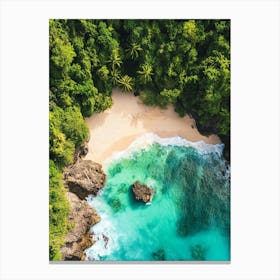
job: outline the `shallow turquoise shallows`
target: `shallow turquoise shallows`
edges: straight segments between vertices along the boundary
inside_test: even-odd
[[[230,174],[229,167],[222,157],[223,145],[209,145],[202,142],[193,143],[179,137],[167,138],[161,138],[154,134],[147,134],[138,139],[125,151],[114,156],[106,168],[107,182],[103,190],[95,197],[89,197],[88,201],[101,217],[101,222],[90,228],[96,243],[86,250],[87,260],[152,261],[230,261]],[[146,204],[135,199],[130,186],[136,181],[153,188],[154,193],[151,203]]]

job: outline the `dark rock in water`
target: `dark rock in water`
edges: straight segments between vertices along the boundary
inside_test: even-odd
[[[205,258],[206,248],[203,246],[199,244],[197,244],[191,247],[191,255],[194,260],[205,260]]]
[[[63,260],[83,260],[85,257],[84,250],[90,247],[94,242],[92,238],[89,233],[90,227],[99,222],[100,218],[96,212],[90,206],[85,200],[81,200],[73,193],[67,191],[66,196],[69,202],[71,210],[68,218],[70,225],[71,223],[74,227],[70,229],[66,237],[65,244],[60,250]]]
[[[102,234],[103,239],[105,243],[105,247],[106,249],[109,241],[109,239],[106,235]]]
[[[136,181],[132,186],[132,190],[134,194],[136,200],[140,200],[146,203],[151,201],[151,200],[153,193],[153,189],[146,186],[147,185],[143,185],[138,181]]]
[[[91,194],[96,195],[99,190],[105,185],[106,176],[102,169],[102,166],[99,164],[89,160],[79,160],[74,164],[67,168],[64,172],[64,179],[65,185],[69,190],[70,192],[74,193],[81,199],[85,198]]]
[[[164,249],[161,249],[157,250],[158,251],[152,253],[152,255],[153,259],[157,261],[161,261],[165,260],[165,251]]]
[[[122,207],[121,202],[118,198],[111,198],[113,199],[109,199],[108,204],[113,208],[114,212],[116,212],[120,211]]]

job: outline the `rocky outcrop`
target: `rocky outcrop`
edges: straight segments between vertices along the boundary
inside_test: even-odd
[[[68,218],[70,223],[73,227],[68,233],[66,237],[65,245],[61,249],[62,256],[63,260],[82,260],[84,257],[84,250],[90,247],[93,243],[92,237],[90,236],[89,231],[90,227],[99,222],[100,218],[94,209],[92,209],[86,200],[81,200],[73,193],[67,192],[66,196],[69,202],[71,210]]]
[[[138,200],[142,201],[146,203],[151,201],[153,193],[153,189],[150,188],[145,185],[143,185],[138,181],[136,181],[132,186],[132,191],[134,194],[136,200]]]
[[[84,142],[84,145],[78,148],[75,153],[74,158],[74,162],[76,162],[81,158],[85,157],[87,154],[89,150],[88,143],[87,141],[85,144]]]
[[[100,221],[100,218],[96,212],[88,203],[85,199],[89,194],[96,195],[99,190],[104,187],[106,176],[102,169],[102,165],[89,160],[82,160],[79,155],[77,161],[72,165],[65,169],[64,174],[64,184],[67,190],[66,196],[70,205],[69,223],[72,227],[69,231],[66,237],[65,244],[61,249],[62,259],[65,260],[84,260],[85,256],[84,251],[92,245],[94,241],[89,231],[92,226]]]
[[[84,199],[91,194],[96,195],[99,190],[103,188],[106,178],[106,176],[103,171],[101,165],[92,161],[88,160],[78,160],[75,164],[67,168],[64,173],[64,178],[65,184],[69,191],[76,194],[80,199]]]
[[[88,143],[85,143],[79,150],[79,154],[78,152],[79,157],[83,157],[86,156],[89,150]]]

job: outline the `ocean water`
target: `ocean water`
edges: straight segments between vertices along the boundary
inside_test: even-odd
[[[125,151],[115,154],[106,166],[107,182],[105,186],[96,197],[88,197],[88,201],[97,211],[101,217],[101,222],[95,225],[90,229],[96,242],[86,250],[87,260],[134,261],[230,261],[230,168],[222,157],[223,144],[209,145],[202,142],[193,143],[179,137],[167,138],[161,138],[154,134],[148,134],[139,138]],[[154,192],[152,201],[146,204],[140,201],[136,201],[130,187],[136,180],[152,188]]]

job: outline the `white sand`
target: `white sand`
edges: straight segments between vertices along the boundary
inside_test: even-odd
[[[188,116],[180,118],[171,105],[165,110],[156,107],[152,107],[144,105],[139,98],[130,93],[124,93],[116,89],[112,93],[113,103],[113,107],[101,113],[97,113],[86,120],[90,130],[89,151],[85,159],[89,159],[103,164],[107,159],[111,157],[114,152],[125,150],[136,138],[146,133],[153,133],[157,134],[161,137],[173,137],[177,135],[194,142],[202,140],[209,144],[214,144],[221,143],[220,139],[215,134],[208,137],[201,135],[196,128],[195,121]]]

